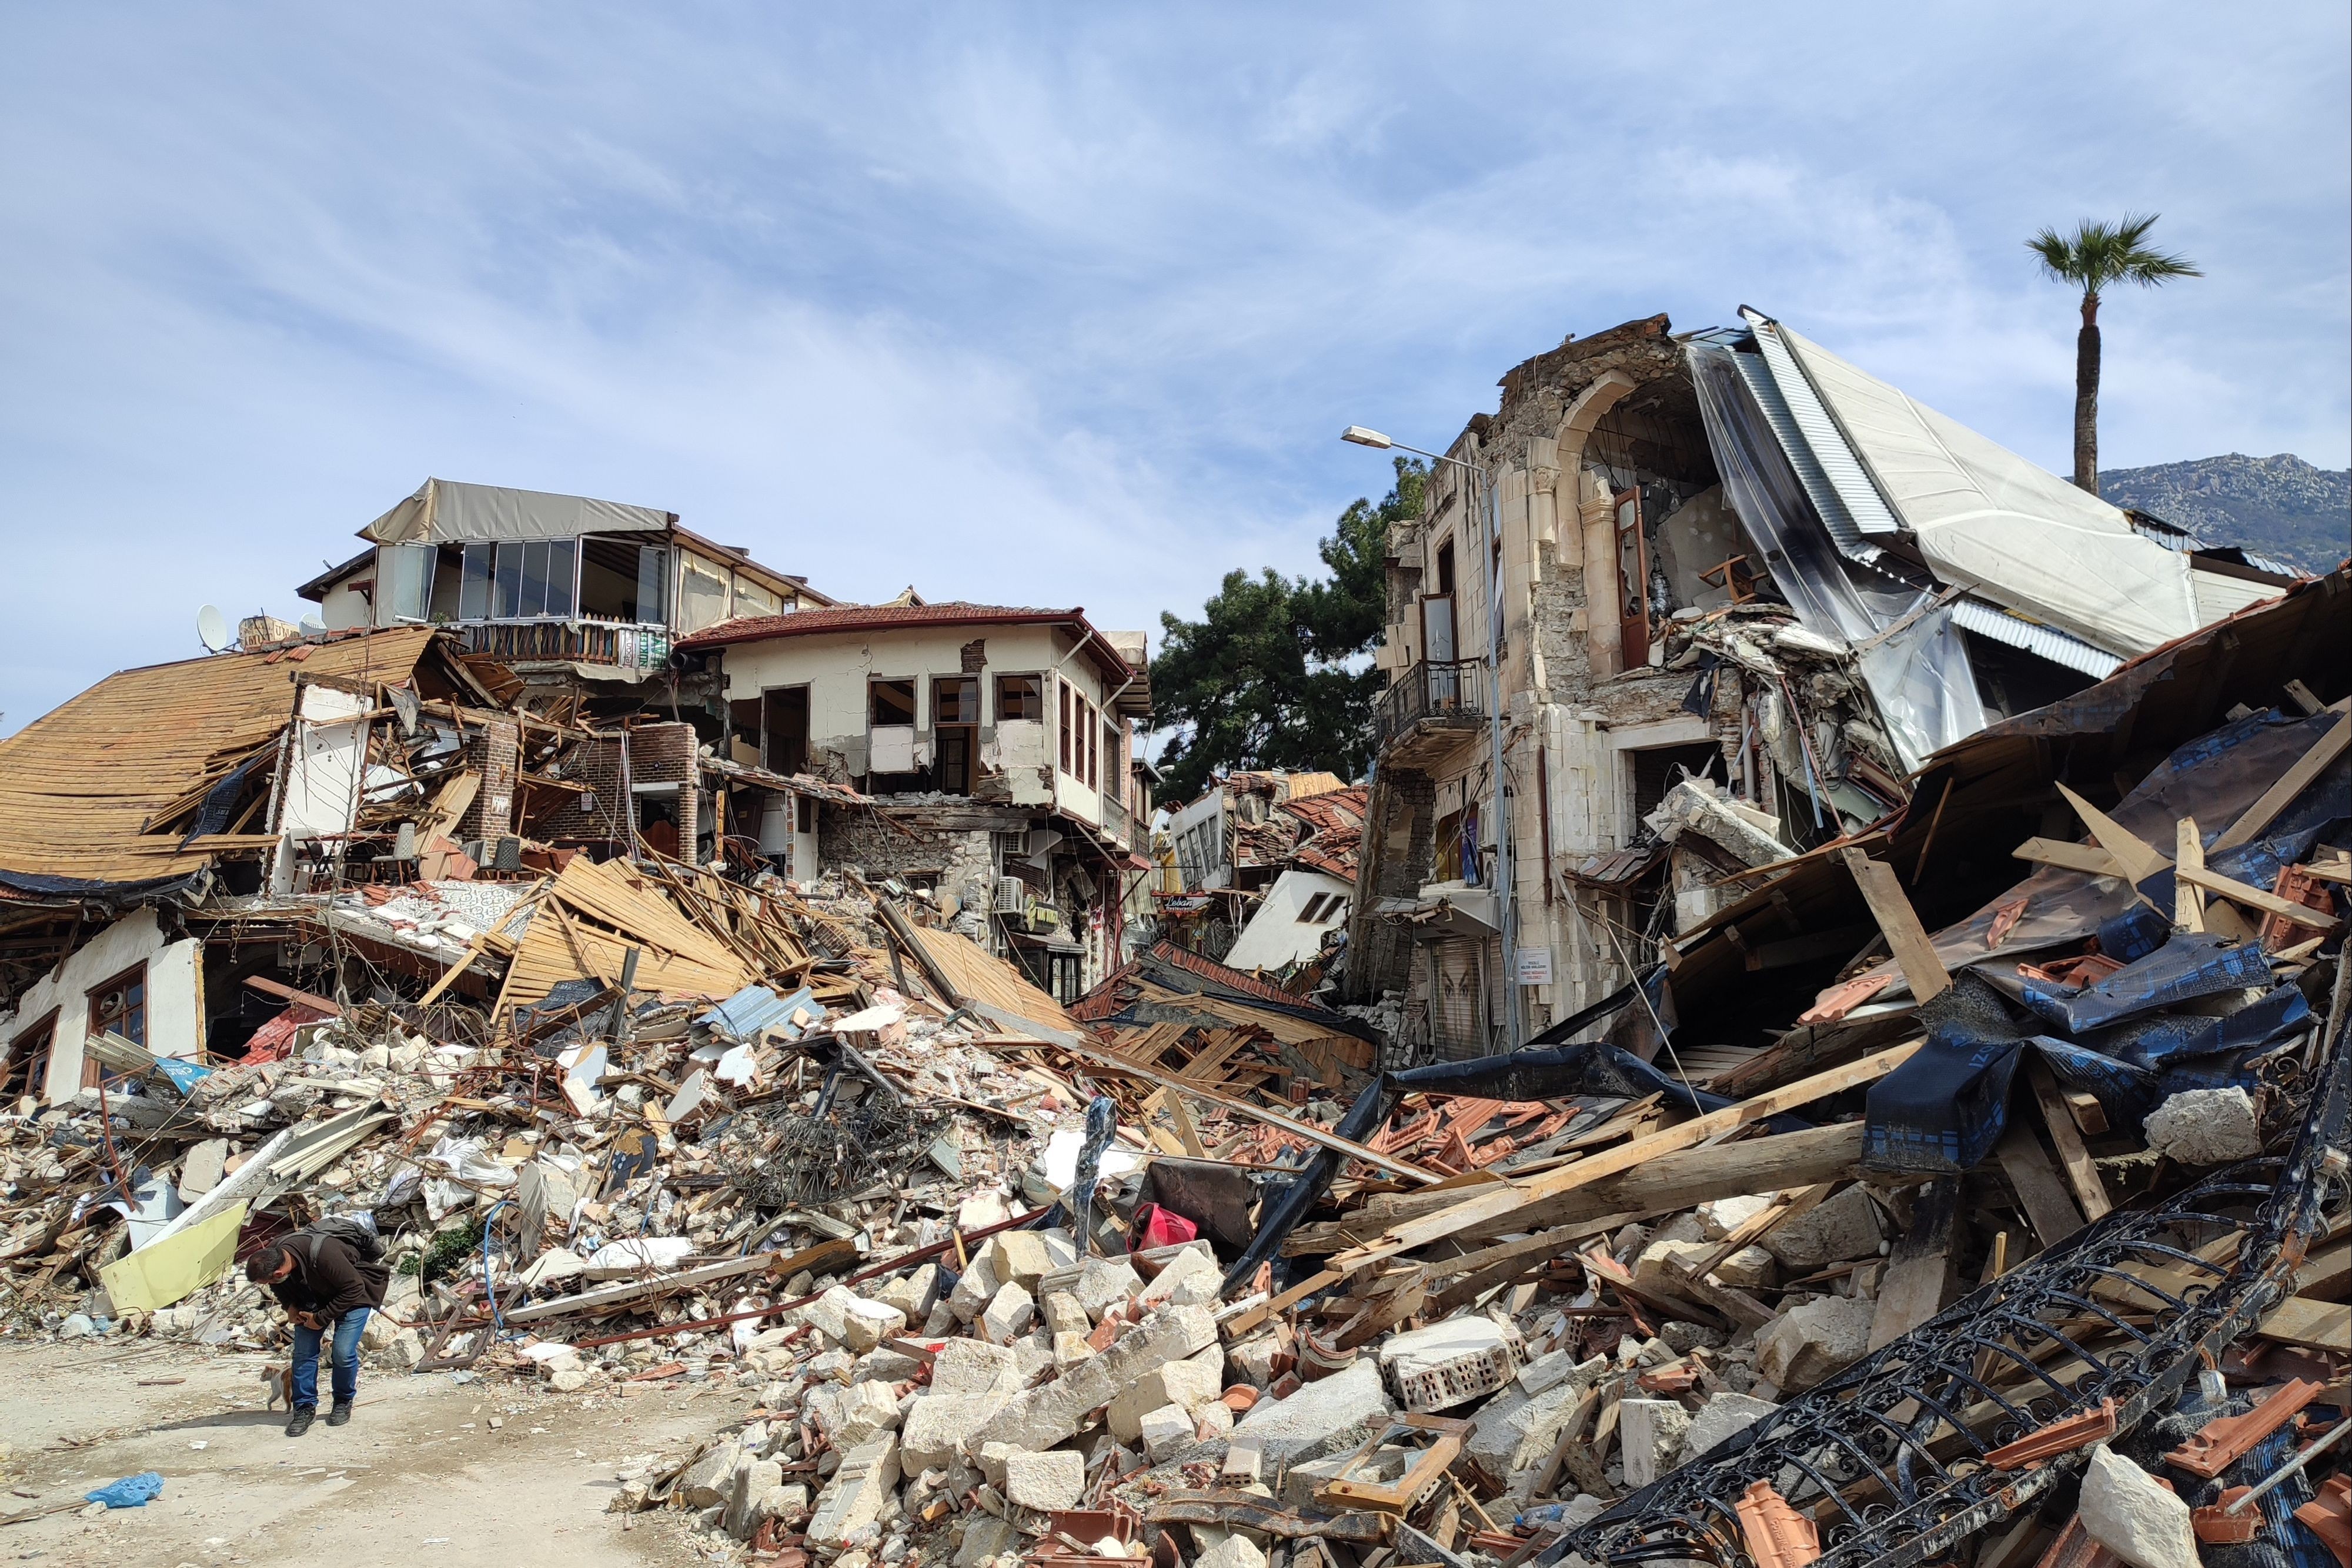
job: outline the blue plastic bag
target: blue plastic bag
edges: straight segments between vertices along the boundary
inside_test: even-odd
[[[85,1501],[104,1503],[109,1509],[120,1509],[143,1506],[160,1494],[163,1488],[164,1479],[159,1471],[150,1470],[122,1479],[85,1494]]]

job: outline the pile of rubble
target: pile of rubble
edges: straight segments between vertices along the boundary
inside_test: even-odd
[[[2079,1564],[2352,1561],[2342,1435],[2352,1401],[2352,1057],[2342,939],[2352,876],[2352,727],[2342,682],[2273,607],[1936,755],[1898,810],[1733,884],[1639,979],[1507,1054],[1383,1071],[1377,1029],[1163,941],[1066,1009],[913,894],[845,874],[796,885],[764,867],[524,846],[509,873],[212,895],[184,911],[191,944],[268,943],[331,991],[247,975],[273,1011],[234,1055],[184,1061],[94,1030],[90,1088],[63,1103],[19,1100],[0,1125],[0,1308],[15,1333],[154,1334],[236,1348],[282,1341],[235,1259],[323,1215],[362,1216],[386,1240],[397,1280],[371,1348],[405,1368],[527,1377],[593,1401],[657,1378],[734,1383],[756,1397],[740,1426],[626,1468],[615,1508],[688,1511],[712,1548],[782,1563],[1307,1568],[1634,1562]],[[2270,649],[2289,651],[2276,704],[2201,717],[2182,689],[2218,702]],[[1992,896],[1932,933],[1913,901],[1953,903],[1938,878]],[[1687,799],[1665,824],[1737,840],[1737,821]]]

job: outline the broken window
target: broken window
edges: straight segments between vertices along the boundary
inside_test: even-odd
[[[973,676],[934,678],[932,698],[937,787],[947,793],[966,794],[971,793],[978,735],[980,680]]]
[[[805,771],[808,764],[809,716],[809,688],[805,685],[763,690],[763,762],[769,770],[788,776]]]
[[[44,1093],[58,1015],[54,1010],[32,1027],[18,1033],[11,1042],[5,1068],[0,1068],[0,1105],[5,1105],[23,1095],[39,1095]]]
[[[1299,924],[1319,924],[1337,915],[1343,899],[1342,895],[1330,893],[1318,893],[1311,895],[1295,916]]]
[[[458,619],[467,622],[485,621],[490,618],[495,578],[495,547],[488,544],[472,544],[464,547],[459,599]]]
[[[632,539],[590,536],[581,539],[577,601],[579,616],[587,619],[633,624],[662,624],[666,622],[667,549],[640,544]]]
[[[146,966],[142,963],[88,991],[88,1033],[92,1036],[110,1032],[143,1048],[147,1043],[145,998]],[[95,1057],[84,1056],[83,1086],[93,1086],[100,1082],[101,1068]],[[115,1070],[104,1070],[104,1080],[110,1083],[124,1074]]]
[[[379,545],[375,580],[375,623],[381,626],[426,622],[429,618],[432,582],[438,554],[437,547],[430,544]]]
[[[898,726],[912,727],[916,722],[916,682],[911,679],[869,679],[869,727],[874,727]]]
[[[1647,663],[1651,638],[1648,600],[1649,566],[1647,542],[1643,530],[1640,490],[1629,489],[1614,495],[1616,540],[1619,573],[1620,626],[1622,667],[1630,669]]]
[[[698,558],[686,557],[679,580],[679,601],[676,626],[679,632],[688,633],[701,630],[728,618],[729,577]]]
[[[1043,721],[1043,677],[1035,674],[1008,674],[996,677],[996,717],[998,721]]]

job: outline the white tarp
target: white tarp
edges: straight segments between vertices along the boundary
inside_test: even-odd
[[[1937,578],[2117,654],[2133,657],[2205,624],[2187,558],[2136,533],[2121,511],[1922,403],[1784,327],[1776,328]],[[1751,316],[1760,332],[1777,326]]]
[[[359,536],[380,543],[569,539],[582,535],[622,532],[665,533],[674,525],[672,515],[661,510],[584,497],[428,478],[416,492],[361,530]]]

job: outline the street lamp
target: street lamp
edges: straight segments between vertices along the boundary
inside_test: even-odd
[[[1486,492],[1488,559],[1490,764],[1494,795],[1494,833],[1497,862],[1496,877],[1507,996],[1507,1039],[1513,1052],[1521,1045],[1522,1029],[1517,971],[1517,936],[1510,821],[1507,797],[1500,661],[1502,649],[1501,571],[1498,497],[1482,466],[1397,443],[1383,433],[1351,424],[1340,433],[1343,442],[1380,450],[1399,450],[1463,469]]]

